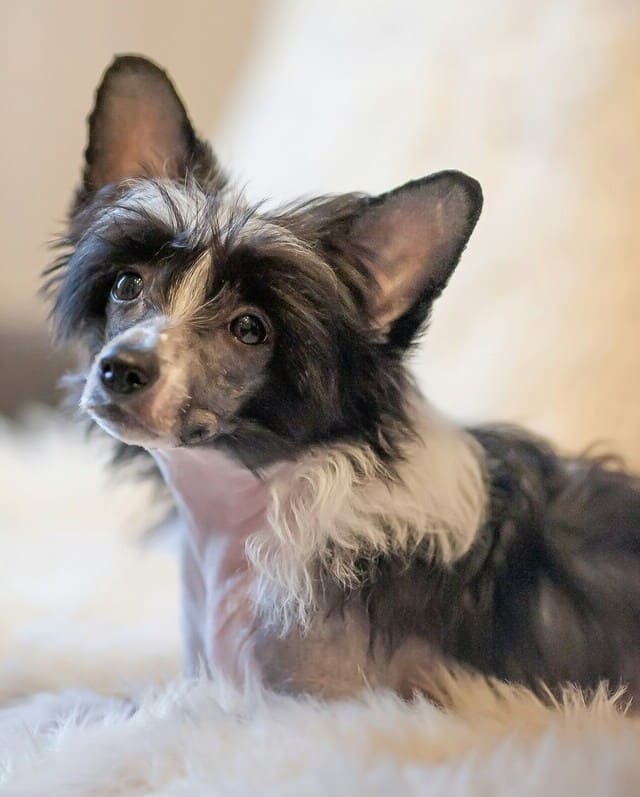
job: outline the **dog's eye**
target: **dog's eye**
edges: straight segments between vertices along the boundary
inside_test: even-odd
[[[264,322],[258,317],[251,314],[244,314],[234,319],[230,325],[230,330],[235,337],[244,344],[251,345],[256,345],[264,342],[267,336],[267,332]]]
[[[112,288],[112,294],[115,299],[119,301],[131,301],[139,297],[143,289],[143,279],[139,274],[132,272],[126,272],[118,276]]]

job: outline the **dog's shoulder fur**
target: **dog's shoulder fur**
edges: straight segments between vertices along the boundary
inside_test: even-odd
[[[403,547],[397,534],[386,544],[364,543],[351,550],[346,571],[340,554],[329,546],[325,560],[316,550],[307,562],[298,561],[297,578],[305,574],[309,590],[314,589],[314,609],[305,625],[305,643],[301,646],[299,624],[284,634],[285,623],[278,626],[284,640],[277,642],[267,633],[261,651],[273,687],[346,695],[355,683],[390,686],[404,693],[427,686],[434,663],[461,664],[488,675],[527,685],[543,695],[570,681],[591,690],[604,680],[613,688],[625,683],[633,696],[640,687],[637,664],[640,653],[640,584],[637,576],[640,565],[640,484],[610,462],[597,459],[562,459],[543,441],[515,428],[482,428],[469,430],[481,451],[488,498],[481,524],[471,543],[448,561],[424,525]],[[269,564],[271,578],[283,577],[275,553]],[[272,606],[262,594],[262,606]],[[292,657],[297,666],[287,666]]]
[[[293,578],[304,578],[313,611],[305,624],[306,643],[300,646],[299,625],[285,634],[286,622],[278,625],[284,642],[266,644],[275,686],[333,694],[348,693],[354,683],[383,684],[404,693],[427,686],[434,662],[459,663],[490,676],[528,685],[543,695],[570,681],[592,690],[603,680],[613,688],[625,683],[632,694],[637,694],[640,650],[640,483],[603,458],[560,458],[547,443],[517,428],[488,427],[469,430],[471,449],[481,466],[487,504],[470,503],[482,516],[469,515],[461,528],[476,528],[471,537],[454,533],[448,540],[428,530],[441,528],[422,519],[414,530],[389,528],[389,540],[375,540],[374,533],[384,534],[384,524],[376,526],[375,508],[367,515],[371,528],[368,541],[341,538],[339,527],[333,543],[323,526],[329,545],[324,549],[317,539],[309,542],[309,560],[289,561],[287,573],[278,557],[292,555],[285,542],[279,540],[266,569],[291,600],[296,594]],[[428,489],[430,472],[422,471],[425,495]],[[283,668],[290,655],[296,659],[296,668]],[[259,605],[274,607],[264,593]],[[447,463],[436,457],[431,468]],[[463,486],[467,488],[477,489],[473,479]]]

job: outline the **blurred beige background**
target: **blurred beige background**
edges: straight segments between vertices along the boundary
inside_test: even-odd
[[[46,307],[36,296],[40,272],[50,258],[45,245],[61,230],[66,209],[80,173],[82,151],[85,144],[85,123],[99,77],[115,53],[132,51],[146,54],[169,67],[186,98],[197,126],[207,133],[214,128],[236,85],[262,19],[260,0],[236,0],[232,3],[212,0],[189,0],[185,3],[148,0],[117,2],[110,0],[1,0],[0,5],[0,103],[2,122],[0,136],[0,237],[3,251],[0,260],[0,410],[14,410],[22,396],[47,396],[59,366],[47,358]]]

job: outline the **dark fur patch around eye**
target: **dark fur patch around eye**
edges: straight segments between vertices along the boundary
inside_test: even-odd
[[[69,234],[58,243],[63,253],[46,272],[45,291],[54,297],[52,313],[59,338],[64,341],[74,335],[95,334],[103,326],[105,305],[111,285],[118,272],[128,266],[139,264],[159,265],[172,259],[174,269],[177,264],[189,265],[203,250],[203,232],[190,236],[190,247],[185,246],[183,229],[187,226],[180,208],[162,184],[152,183],[163,203],[161,216],[139,203],[128,204],[120,196],[121,192],[106,191],[76,218]]]
[[[248,457],[258,427],[266,431],[267,437],[262,436],[263,459],[273,459],[308,445],[333,439],[363,438],[385,457],[395,449],[393,437],[406,422],[402,392],[406,379],[398,355],[384,346],[372,346],[364,306],[358,307],[359,298],[344,277],[337,281],[335,267],[320,266],[315,253],[311,258],[305,250],[293,251],[285,243],[278,254],[271,248],[269,256],[262,256],[259,246],[249,242],[232,251],[219,269],[217,279],[235,288],[244,301],[264,309],[276,331],[273,354],[260,391],[246,402],[240,412],[233,444]],[[357,283],[357,270],[349,278]],[[389,420],[382,430],[382,416]]]

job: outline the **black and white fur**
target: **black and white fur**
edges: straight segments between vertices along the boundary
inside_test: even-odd
[[[222,671],[243,685],[332,696],[352,693],[364,685],[389,687],[405,695],[426,686],[430,670],[444,663],[540,688],[574,682],[588,689],[603,680],[640,689],[640,485],[608,462],[559,458],[547,444],[516,428],[459,428],[437,413],[418,392],[406,368],[406,353],[427,323],[432,304],[446,285],[479,217],[483,198],[477,182],[457,172],[440,172],[376,197],[354,194],[308,200],[270,212],[248,203],[228,181],[207,145],[196,137],[183,106],[165,73],[143,58],[117,58],[103,78],[91,118],[83,182],[75,199],[61,257],[48,272],[60,338],[84,341],[91,360],[82,377],[81,407],[102,427],[125,444],[150,451],[173,492],[185,526],[183,551],[184,625],[188,670]],[[119,299],[112,289],[122,275],[133,273],[141,292],[132,299]],[[261,330],[250,343],[238,338],[238,319]],[[124,387],[114,389],[115,368]]]

